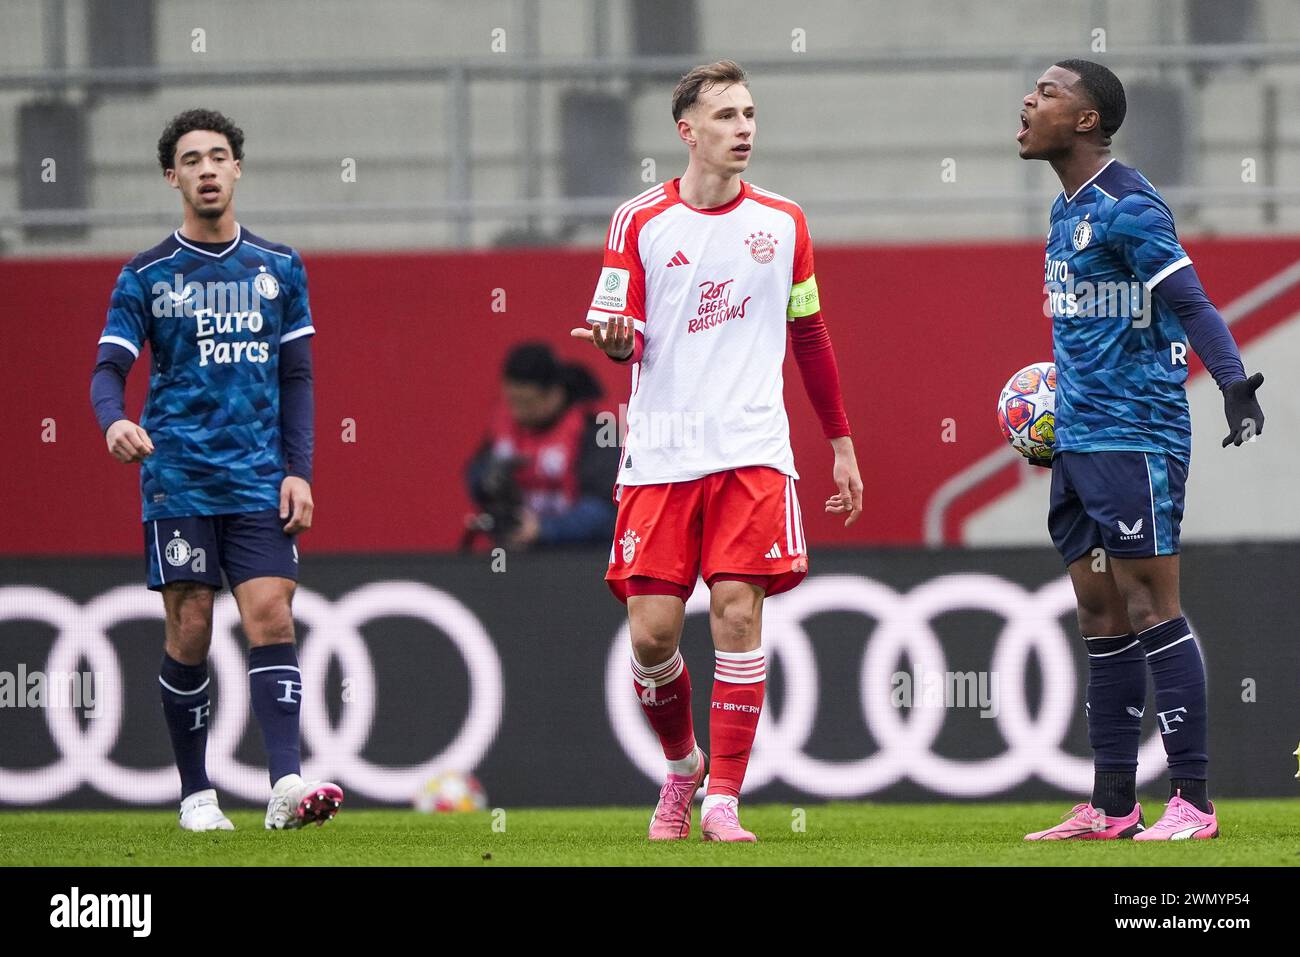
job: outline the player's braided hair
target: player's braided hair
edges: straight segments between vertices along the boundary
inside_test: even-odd
[[[1084,90],[1099,114],[1102,134],[1108,140],[1119,130],[1126,113],[1126,97],[1122,83],[1114,73],[1106,67],[1095,62],[1081,59],[1065,59],[1054,64],[1077,74]]]
[[[163,132],[158,143],[158,159],[164,172],[175,167],[175,151],[177,143],[182,136],[196,130],[211,131],[225,136],[228,140],[234,160],[243,161],[244,132],[224,115],[216,111],[204,109],[192,109],[179,114],[172,119]]]
[[[748,86],[748,78],[743,68],[733,60],[725,59],[713,63],[694,67],[680,79],[674,90],[672,98],[672,109],[674,120],[680,120],[685,111],[696,102],[700,94],[719,84],[731,85],[737,83]]]

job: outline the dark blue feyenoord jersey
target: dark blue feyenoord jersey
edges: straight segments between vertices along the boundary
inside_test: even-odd
[[[1155,299],[1152,291],[1166,277],[1192,262],[1177,240],[1172,214],[1153,186],[1136,170],[1112,160],[1072,196],[1059,195],[1052,206],[1045,258],[1045,288],[1053,321],[1054,358],[1058,380],[1055,445],[1057,452],[1122,450],[1167,453],[1189,462],[1191,442],[1189,409],[1183,385],[1187,377],[1185,333],[1175,313]]]
[[[279,488],[285,473],[281,443],[278,369],[280,344],[314,333],[303,264],[294,249],[262,239],[240,227],[236,238],[222,250],[210,252],[184,240],[178,232],[126,264],[118,277],[100,343],[118,344],[137,356],[148,341],[152,357],[148,395],[140,422],[154,443],[155,452],[141,463],[143,519],[238,513],[279,507]]]

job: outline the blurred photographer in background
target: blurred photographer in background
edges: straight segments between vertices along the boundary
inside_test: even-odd
[[[468,517],[461,549],[469,550],[480,536],[486,535],[495,543],[526,548],[610,542],[617,508],[611,497],[620,452],[615,442],[602,443],[596,405],[604,391],[584,365],[561,363],[546,344],[533,342],[518,345],[507,355],[502,374],[502,398],[484,441],[465,469],[469,492],[480,511]]]

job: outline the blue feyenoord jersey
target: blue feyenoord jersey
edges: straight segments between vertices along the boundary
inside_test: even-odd
[[[1191,445],[1190,416],[1184,386],[1187,377],[1185,333],[1176,315],[1151,294],[1166,276],[1192,262],[1178,242],[1171,213],[1153,186],[1138,171],[1112,160],[1070,198],[1061,193],[1052,206],[1045,261],[1045,287],[1053,320],[1054,359],[1058,377],[1055,450],[1062,451],[1124,450],[1167,453],[1189,462]]]
[[[141,464],[143,519],[247,512],[279,507],[279,488],[285,474],[281,443],[278,369],[280,344],[313,333],[304,266],[295,250],[260,238],[240,228],[234,242],[213,253],[187,242],[178,232],[125,265],[118,278],[100,343],[118,344],[137,356],[148,341],[152,357],[148,395],[140,422],[156,449]]]

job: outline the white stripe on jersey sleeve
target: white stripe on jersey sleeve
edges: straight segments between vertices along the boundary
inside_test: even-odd
[[[616,252],[623,253],[627,232],[631,224],[634,214],[638,211],[653,205],[661,200],[667,195],[662,185],[621,206],[615,215],[615,221],[607,244],[608,248]]]
[[[1154,290],[1157,285],[1171,274],[1184,267],[1191,264],[1191,260],[1189,256],[1184,256],[1162,269],[1145,284],[1148,291]]]
[[[300,338],[307,335],[311,335],[315,333],[314,326],[309,325],[280,336],[280,343],[282,344]]]
[[[607,243],[607,248],[614,249],[613,236],[618,230],[630,207],[638,204],[652,195],[665,192],[663,184],[658,184],[651,187],[634,197],[626,201],[617,208],[612,219],[611,235]]]
[[[762,188],[749,183],[749,187],[753,192],[763,196],[785,202],[800,208],[797,202],[780,194]]]
[[[105,335],[100,338],[98,344],[112,344],[120,346],[128,350],[137,360],[139,357],[139,350],[133,343],[126,339],[121,337],[110,335]]]

